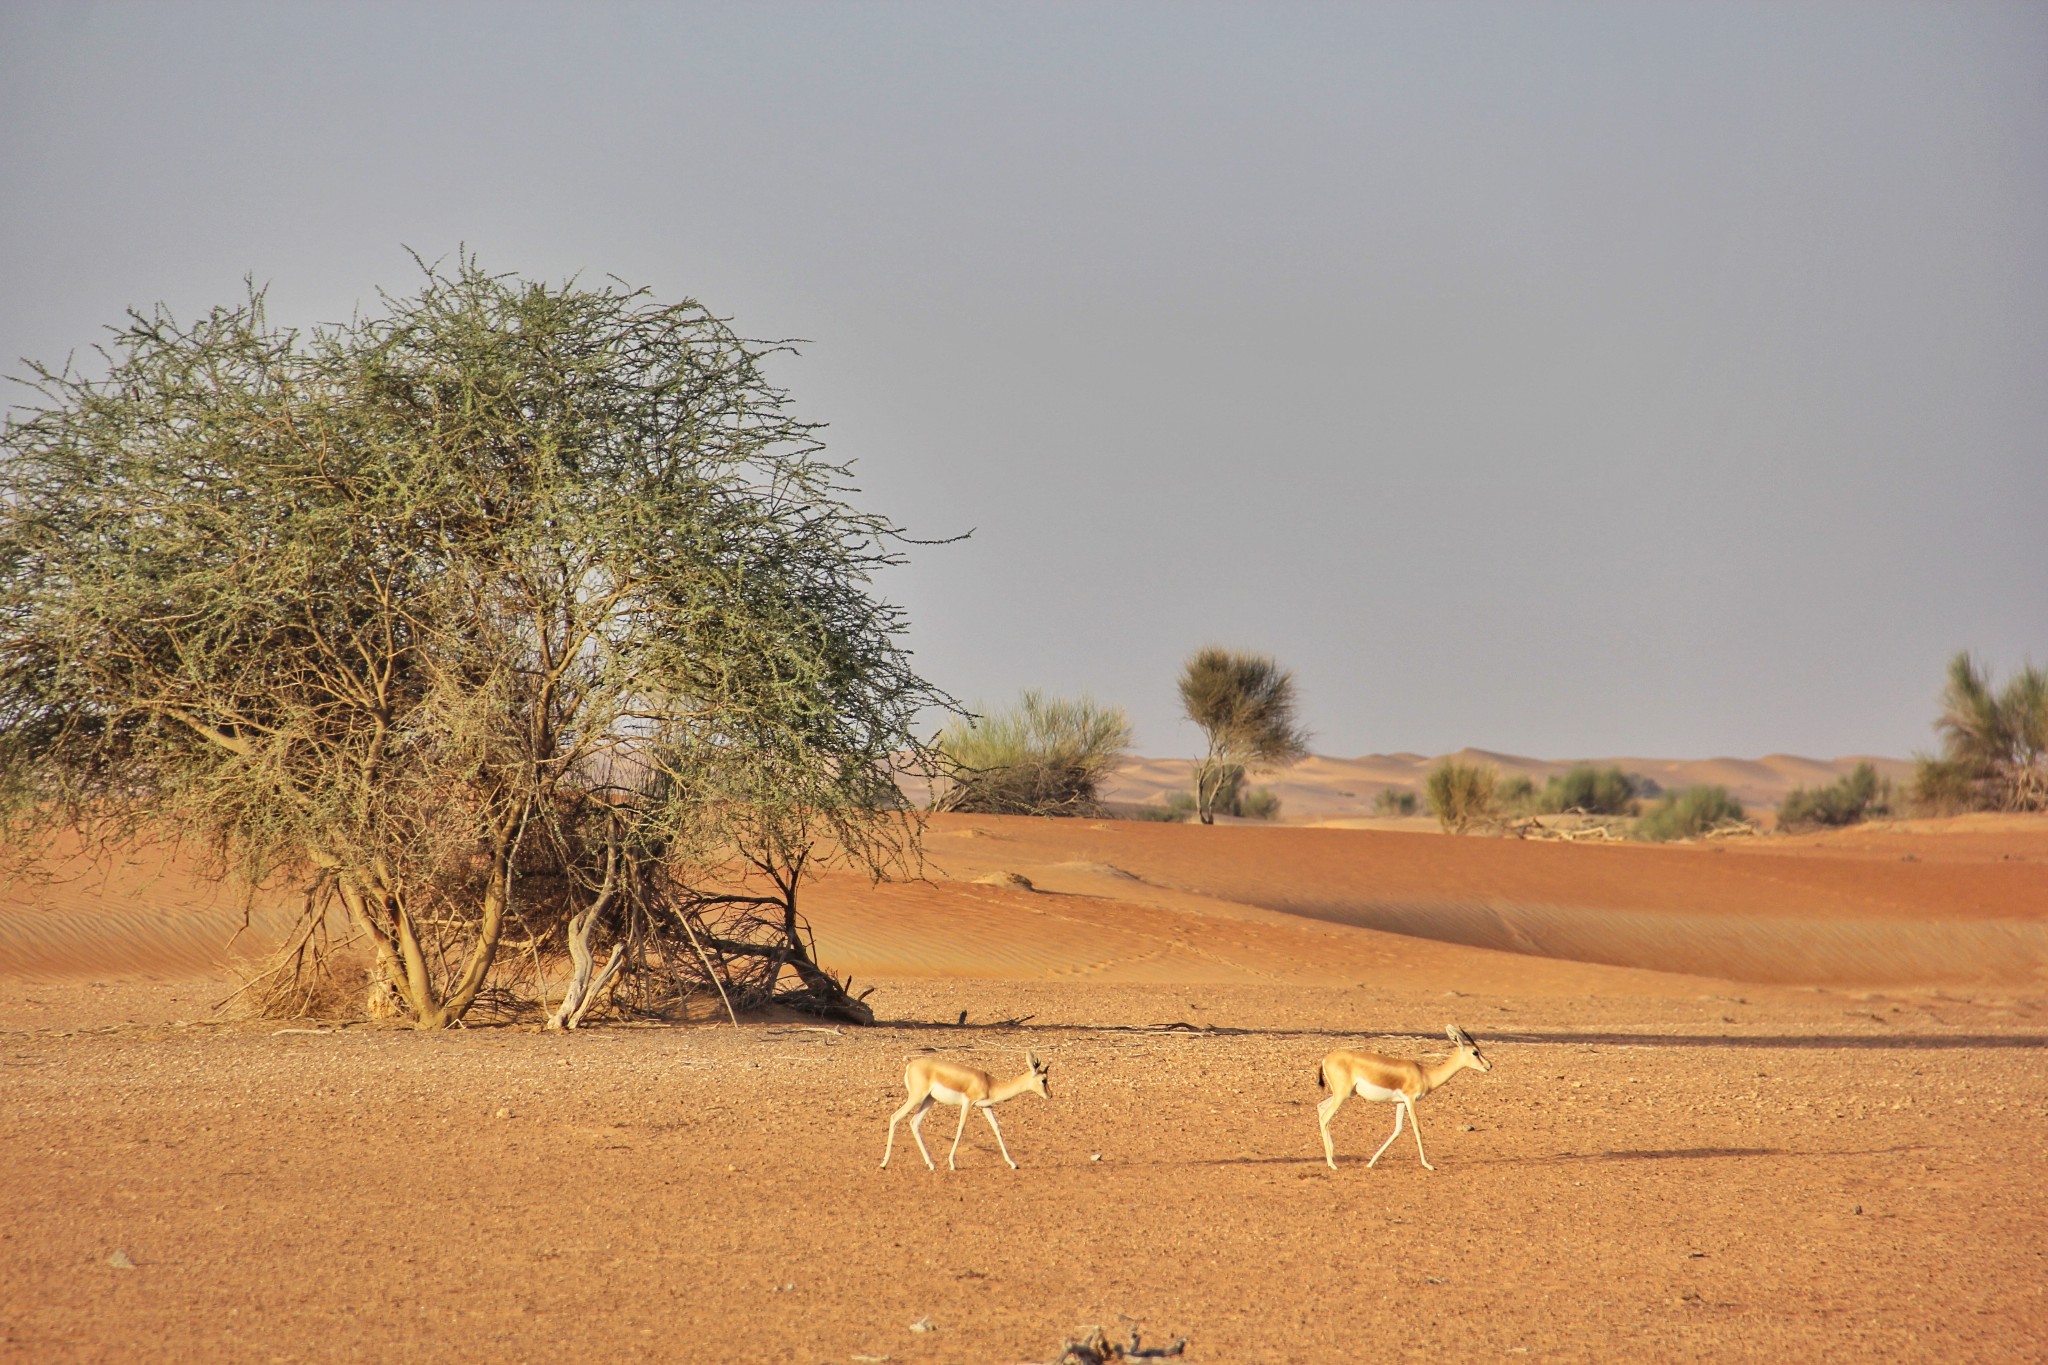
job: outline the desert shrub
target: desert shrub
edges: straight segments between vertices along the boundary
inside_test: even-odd
[[[1547,782],[1541,798],[1541,810],[1555,813],[1572,812],[1596,815],[1626,815],[1634,812],[1639,793],[1635,780],[1617,767],[1597,768],[1591,764],[1580,764]]]
[[[1133,733],[1123,709],[1099,705],[1090,698],[1065,699],[1027,690],[1015,707],[964,720],[943,730],[936,741],[952,783],[937,804],[943,810],[993,814],[1087,815],[1099,813],[1099,789],[1126,757]]]
[[[1447,760],[1429,774],[1426,785],[1429,807],[1446,832],[1462,833],[1474,824],[1495,818],[1498,812],[1497,794],[1498,770],[1489,766],[1469,765]]]
[[[1988,670],[1980,670],[1966,651],[1953,657],[1935,728],[1942,738],[1942,754],[1920,758],[1915,785],[1916,800],[1927,808],[2030,810],[2048,809],[2048,672],[2028,666],[2012,677],[2002,692],[1993,692]]]
[[[1242,798],[1230,781],[1241,784],[1246,770],[1282,767],[1306,757],[1308,734],[1295,718],[1298,704],[1292,673],[1267,656],[1233,651],[1211,646],[1199,650],[1185,662],[1178,686],[1185,714],[1203,730],[1208,752],[1194,764],[1193,781],[1197,817],[1206,824],[1221,807],[1218,800],[1227,794],[1234,803]]]
[[[1375,796],[1372,808],[1374,814],[1384,816],[1411,816],[1417,813],[1420,802],[1417,793],[1404,789],[1388,787],[1381,789]]]
[[[1497,806],[1504,811],[1521,814],[1535,810],[1539,803],[1539,795],[1532,779],[1526,773],[1500,779],[1495,794]]]
[[[1112,812],[1119,817],[1145,822],[1172,823],[1184,822],[1193,811],[1193,796],[1186,792],[1173,792],[1168,795],[1164,804],[1158,805],[1147,803],[1142,804],[1120,805]]]
[[[1808,827],[1835,827],[1854,824],[1887,812],[1891,803],[1891,783],[1880,779],[1873,765],[1866,762],[1860,764],[1849,774],[1826,786],[1814,789],[1798,788],[1786,797],[1778,809],[1777,820],[1781,830]]]
[[[1240,814],[1246,818],[1261,820],[1272,820],[1278,817],[1281,806],[1281,800],[1277,793],[1266,787],[1258,787],[1246,792],[1240,801]]]
[[[1730,796],[1725,787],[1714,785],[1698,785],[1664,796],[1657,806],[1638,820],[1635,829],[1636,838],[1659,841],[1696,837],[1726,824],[1742,821],[1744,814],[1742,806]]]
[[[1980,808],[1984,801],[1983,784],[1970,766],[1956,761],[1922,755],[1916,761],[1911,793],[1912,806],[1924,814],[1951,815]]]

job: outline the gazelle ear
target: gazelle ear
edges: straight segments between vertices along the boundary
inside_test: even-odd
[[[1036,1055],[1034,1051],[1027,1050],[1027,1064],[1031,1070],[1036,1071],[1042,1069],[1042,1064]]]
[[[1447,1027],[1447,1035],[1449,1039],[1455,1043],[1462,1041],[1460,1028],[1456,1024],[1452,1024]]]

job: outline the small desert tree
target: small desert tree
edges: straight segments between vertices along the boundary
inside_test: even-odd
[[[935,804],[940,810],[999,814],[1092,815],[1100,812],[1099,791],[1126,758],[1134,732],[1123,709],[1098,705],[1092,698],[1066,699],[1027,690],[1016,707],[962,719],[946,727],[936,740],[951,784]]]
[[[879,875],[916,848],[891,769],[924,755],[910,727],[923,708],[948,703],[910,670],[899,614],[868,591],[872,571],[897,559],[895,527],[847,504],[845,478],[760,368],[776,347],[746,341],[696,303],[662,304],[627,288],[554,287],[486,273],[466,258],[370,315],[303,335],[269,323],[260,292],[185,327],[160,311],[114,331],[101,377],[37,368],[39,403],[9,422],[0,441],[0,814],[9,840],[62,823],[110,842],[156,836],[200,845],[243,884],[305,878],[310,925],[336,902],[374,953],[372,997],[427,1028],[456,1022],[497,979],[509,927],[534,950],[603,929],[643,1005],[673,1000],[686,968],[772,992],[791,969],[810,1003],[862,1013],[817,966],[795,904],[799,882],[828,857]]]
[[[1229,783],[1242,782],[1245,772],[1287,766],[1307,756],[1308,733],[1296,720],[1297,701],[1292,674],[1267,656],[1205,646],[1185,662],[1178,687],[1186,715],[1203,730],[1208,752],[1194,764],[1193,781],[1196,813],[1202,824],[1212,824],[1219,795]]]
[[[2012,810],[2048,810],[2048,672],[2029,666],[2016,673],[2001,692],[1993,692],[1989,671],[1980,669],[1966,651],[1952,658],[1935,727],[1943,742],[1939,757],[1921,758],[1916,775],[1916,796],[1923,804],[1939,808],[1970,807]]]

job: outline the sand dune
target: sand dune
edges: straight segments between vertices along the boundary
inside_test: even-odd
[[[932,826],[929,886],[867,886],[836,881],[812,899],[824,950],[853,970],[1009,975],[1042,970],[1140,980],[1174,972],[1210,979],[1199,953],[1244,930],[1213,923],[1226,918],[1258,925],[1254,943],[1230,943],[1231,970],[1328,982],[1375,972],[1495,981],[1510,973],[1524,988],[1599,989],[1586,964],[1785,984],[1908,984],[1912,982],[2048,982],[2048,821],[2023,821],[1967,837],[1975,856],[1903,862],[1900,852],[1947,843],[1943,836],[1869,832],[1838,853],[1828,841],[1768,841],[1734,854],[1703,847],[1602,847],[1360,831],[943,817]],[[1023,874],[1039,894],[968,885],[991,871]],[[1310,941],[1303,921],[1324,921],[1367,933]],[[882,948],[899,937],[919,939],[920,955]]]
[[[1295,982],[1326,986],[1378,979],[1565,992],[1633,989],[1601,974],[1624,969],[1779,984],[2048,983],[2048,820],[2037,817],[1980,818],[1706,847],[1578,846],[1390,831],[943,816],[930,823],[925,881],[879,886],[845,876],[827,877],[806,899],[827,964],[864,975],[932,975],[1028,980]],[[295,919],[296,897],[287,890],[243,902],[175,859],[142,854],[88,875],[63,862],[54,877],[13,879],[0,889],[0,971],[29,976],[213,970],[229,948],[252,954],[275,944]]]

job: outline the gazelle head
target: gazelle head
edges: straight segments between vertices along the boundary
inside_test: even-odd
[[[1044,1098],[1050,1098],[1048,1084],[1049,1069],[1047,1064],[1037,1057],[1035,1052],[1027,1051],[1026,1056],[1029,1069],[1029,1080],[1028,1089],[1034,1091]]]
[[[1456,1025],[1452,1024],[1447,1027],[1447,1035],[1457,1048],[1457,1057],[1470,1068],[1483,1072],[1491,1071],[1491,1063],[1482,1055],[1476,1042],[1471,1035]]]

